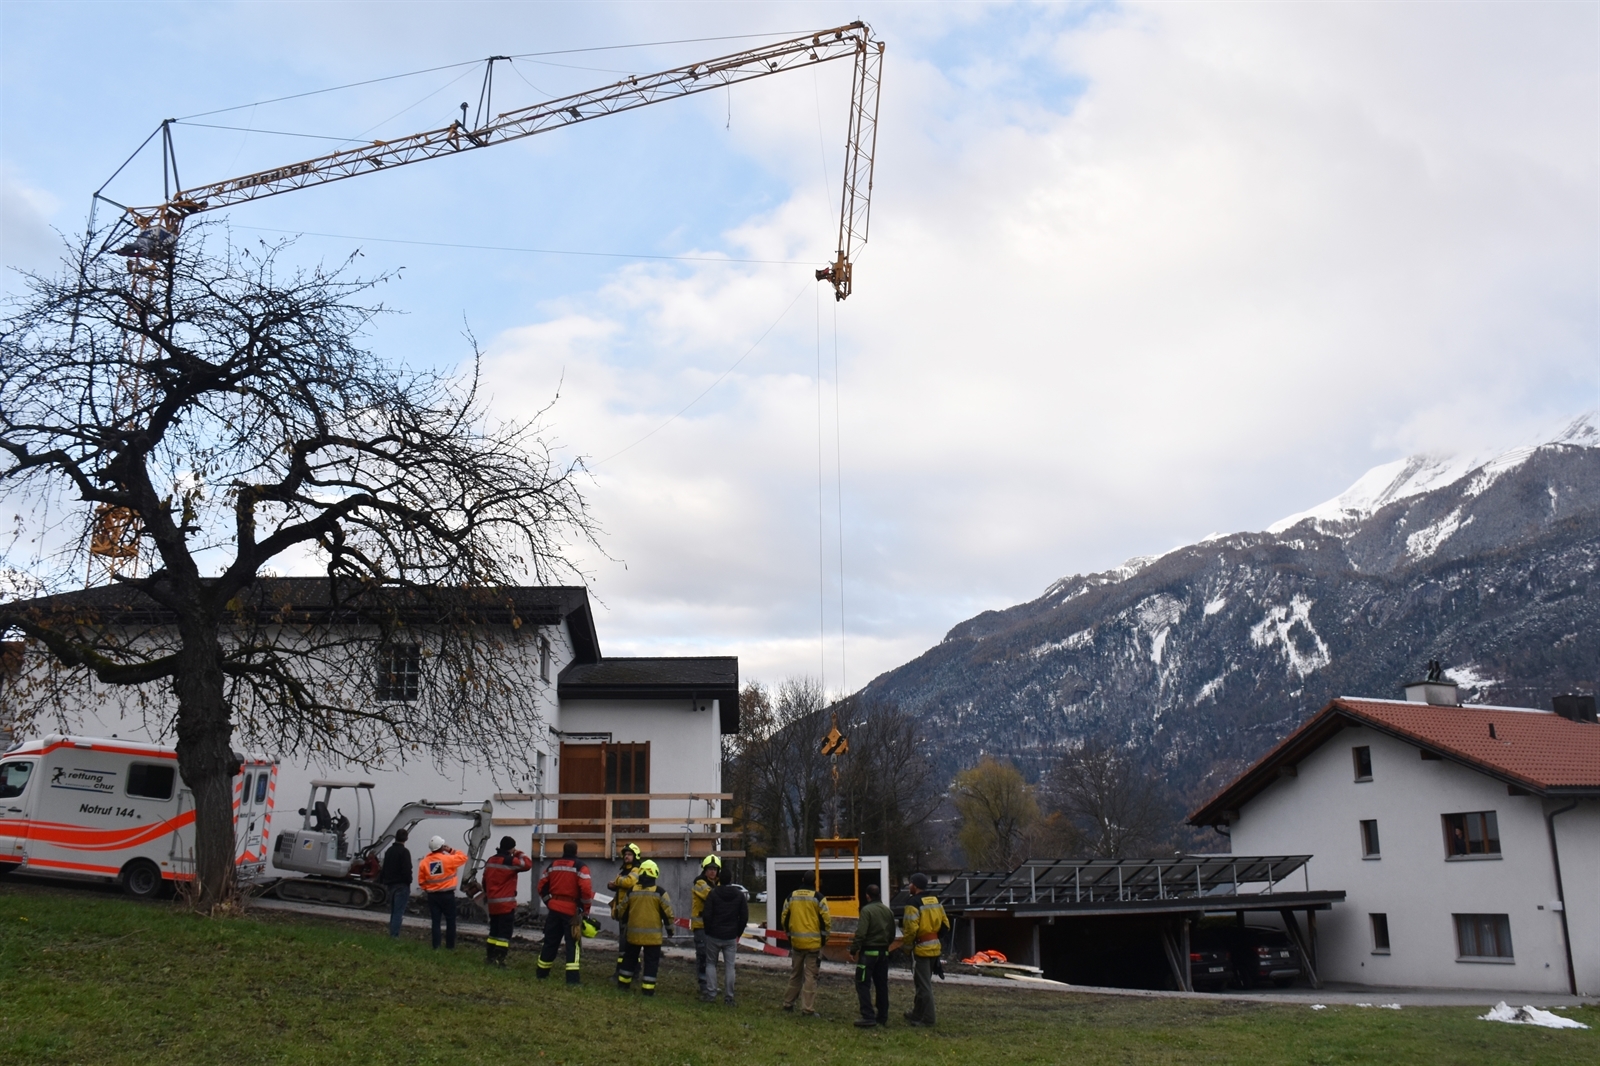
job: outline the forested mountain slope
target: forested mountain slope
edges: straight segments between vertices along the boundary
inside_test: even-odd
[[[1031,602],[973,617],[920,657],[873,680],[863,695],[893,698],[920,718],[945,769],[952,772],[988,753],[1012,759],[1031,776],[1066,746],[1096,737],[1139,750],[1184,800],[1208,793],[1335,695],[1399,697],[1402,681],[1417,679],[1429,659],[1441,659],[1468,701],[1548,707],[1552,692],[1593,691],[1600,667],[1600,433],[1589,415],[1549,441],[1478,462],[1415,458],[1377,468],[1337,499],[1260,532],[1217,537],[1102,573],[1063,578]]]

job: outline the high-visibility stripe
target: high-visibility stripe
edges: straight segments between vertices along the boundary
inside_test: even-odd
[[[15,824],[26,827],[29,839],[79,851],[110,851],[126,849],[145,843],[193,823],[195,815],[192,809],[172,818],[150,825],[111,830],[93,829],[68,823],[21,820]]]
[[[85,747],[79,747],[81,741],[67,739],[44,748],[37,752],[20,752],[16,754],[37,755],[47,755],[61,749],[85,750],[130,755],[154,759],[177,760],[176,751],[168,751],[157,748],[135,747],[94,742]]]
[[[120,874],[120,869],[116,867],[71,862],[60,860],[39,859],[30,857],[24,865],[29,868],[40,867],[110,875],[114,876]]]

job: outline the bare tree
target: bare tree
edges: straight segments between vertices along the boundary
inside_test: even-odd
[[[959,819],[958,840],[970,864],[985,870],[1010,870],[1024,860],[1032,840],[1032,831],[1039,819],[1039,808],[1033,790],[1014,766],[985,756],[976,766],[957,774],[952,787],[952,798]]]
[[[1049,804],[1068,825],[1068,840],[1076,846],[1072,849],[1099,858],[1121,858],[1138,849],[1156,846],[1170,831],[1169,814],[1158,783],[1126,753],[1101,743],[1091,742],[1063,757],[1048,777],[1046,789]]]
[[[477,395],[476,360],[466,378],[397,370],[363,348],[361,335],[381,308],[367,302],[374,284],[339,269],[288,270],[280,263],[281,247],[238,248],[218,234],[192,231],[176,249],[125,264],[84,244],[66,278],[29,277],[30,294],[13,304],[0,337],[0,491],[71,518],[35,532],[58,546],[24,564],[56,591],[82,579],[90,537],[140,556],[143,566],[90,593],[38,597],[0,605],[0,632],[19,631],[53,658],[54,672],[104,686],[167,687],[172,698],[180,773],[195,796],[197,899],[206,906],[231,892],[233,845],[230,798],[234,736],[291,752],[328,752],[366,765],[407,752],[457,752],[525,759],[531,724],[517,697],[523,683],[503,646],[522,622],[504,586],[564,572],[567,538],[594,538],[572,467],[552,458],[538,422],[493,424]],[[428,696],[374,703],[369,682],[387,650],[400,647],[429,678]],[[256,578],[273,563],[317,568],[316,592],[293,582],[260,587]],[[38,697],[44,687],[12,686]]]

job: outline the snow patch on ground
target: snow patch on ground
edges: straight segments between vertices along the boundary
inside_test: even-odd
[[[1222,689],[1229,674],[1234,671],[1231,665],[1227,670],[1201,687],[1196,697],[1196,702],[1200,702],[1213,696]]]
[[[1250,630],[1250,640],[1255,647],[1279,646],[1291,669],[1303,678],[1329,664],[1332,659],[1326,645],[1309,620],[1309,611],[1315,601],[1297,593],[1288,605],[1269,608],[1265,617]],[[1290,633],[1296,625],[1304,626],[1314,646],[1309,652],[1303,652]]]
[[[1134,609],[1138,620],[1138,627],[1151,635],[1151,661],[1160,666],[1164,653],[1164,647],[1171,629],[1181,617],[1184,605],[1177,598],[1164,594],[1157,594],[1140,602]]]
[[[1463,689],[1484,692],[1500,684],[1499,680],[1479,672],[1480,668],[1477,664],[1468,664],[1460,666],[1452,666],[1447,675]]]
[[[1501,1001],[1485,1015],[1479,1016],[1481,1020],[1514,1024],[1523,1024],[1558,1029],[1589,1029],[1586,1024],[1528,1005],[1518,1008],[1513,1008],[1505,1001]]]
[[[1226,606],[1227,598],[1224,596],[1219,596],[1205,603],[1203,611],[1204,616],[1208,617],[1220,612]]]
[[[1457,508],[1440,520],[1408,536],[1406,542],[1407,554],[1414,558],[1424,558],[1432,554],[1457,531],[1471,524],[1474,518],[1469,516],[1465,522],[1461,522],[1461,509]]]
[[[1030,650],[1029,654],[1032,658],[1037,659],[1049,654],[1059,651],[1080,649],[1093,643],[1093,629],[1085,629],[1072,634],[1062,640],[1039,645]]]

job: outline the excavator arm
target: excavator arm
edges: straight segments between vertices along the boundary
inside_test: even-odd
[[[464,118],[440,128],[371,143],[250,174],[182,189],[157,206],[123,207],[123,223],[106,244],[131,228],[139,235],[120,253],[147,258],[164,254],[174,242],[184,217],[299,189],[516,140],[593,119],[837,59],[853,59],[854,71],[836,259],[815,275],[832,283],[838,301],[850,295],[852,263],[867,239],[883,43],[873,39],[868,24],[858,21],[799,37],[652,74],[629,77],[613,84],[491,116],[484,107],[481,124],[469,129]],[[171,157],[173,179],[177,177],[169,130],[175,119],[162,124],[164,164]],[[494,63],[507,57],[489,59],[484,87],[491,85]]]
[[[358,855],[351,868],[357,870],[373,869],[400,829],[408,831],[422,821],[430,819],[465,819],[473,822],[467,833],[467,852],[469,859],[465,880],[476,880],[482,865],[484,852],[492,830],[492,801],[485,800],[480,807],[464,808],[461,801],[436,802],[425,799],[404,804],[379,836]]]

